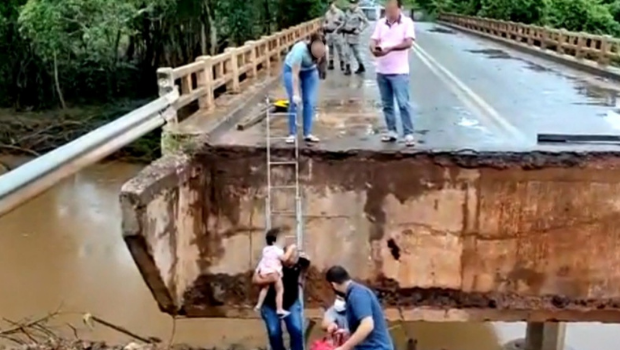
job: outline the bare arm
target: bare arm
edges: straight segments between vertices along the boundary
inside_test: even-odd
[[[335,326],[335,322],[331,314],[329,308],[324,314],[322,321],[321,326],[324,331],[326,331],[331,327],[329,326],[333,327],[334,324]]]
[[[293,94],[300,97],[299,86],[300,88],[299,75],[301,68],[301,64],[296,64],[292,66],[292,76],[293,90]]]
[[[376,48],[379,44],[380,40],[380,21],[378,21],[372,34],[370,39],[370,49],[373,55],[376,49]]]
[[[365,340],[368,336],[374,329],[374,322],[371,316],[363,318],[355,332],[350,337],[342,346],[343,349],[348,350],[352,349],[359,344]]]
[[[347,313],[349,313],[349,306],[350,308],[351,316],[360,322],[356,330],[346,342],[342,345],[342,349],[346,350],[350,350],[365,340],[374,329],[373,313],[371,303],[372,305],[372,297],[365,291],[355,291],[350,293],[347,299],[347,304],[348,308]]]
[[[374,39],[371,39],[370,42],[370,49],[371,51],[375,51],[375,50],[378,45],[379,41]]]
[[[286,249],[283,255],[280,257],[281,261],[286,262],[287,262],[291,259],[293,255],[296,250],[296,245],[294,244],[290,244]]]
[[[413,44],[413,39],[411,38],[407,38],[403,40],[403,42],[397,45],[390,48],[390,51],[400,51],[407,50],[411,48]]]
[[[408,23],[407,22],[407,26],[405,35],[405,39],[399,44],[395,46],[390,48],[389,51],[400,51],[407,50],[411,48],[415,39],[415,30],[413,22],[412,21]]]

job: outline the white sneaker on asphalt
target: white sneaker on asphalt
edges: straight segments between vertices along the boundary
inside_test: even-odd
[[[320,141],[319,138],[313,135],[308,135],[304,137],[304,140],[307,142],[313,142],[315,143]]]
[[[285,140],[286,143],[289,144],[294,144],[296,139],[295,135],[292,135],[288,136]]]
[[[398,137],[398,135],[397,133],[393,131],[389,131],[382,136],[381,139],[382,142],[393,142],[397,141]]]
[[[409,134],[404,137],[405,145],[409,147],[415,145],[415,139],[413,135],[411,134]]]

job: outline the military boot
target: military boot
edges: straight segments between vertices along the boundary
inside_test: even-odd
[[[363,64],[359,63],[361,64],[358,64],[358,68],[355,72],[355,74],[363,74],[365,72],[365,68]]]
[[[340,70],[344,72],[345,70],[345,61],[341,60],[340,63]]]
[[[328,70],[332,70],[334,69],[334,65],[333,60],[329,60],[328,69]]]
[[[344,75],[350,75],[352,74],[350,64],[346,64],[345,68]]]

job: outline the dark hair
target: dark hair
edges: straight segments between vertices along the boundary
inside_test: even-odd
[[[270,246],[274,244],[277,240],[277,239],[282,232],[280,228],[272,228],[266,232],[266,244]]]
[[[316,32],[310,35],[309,41],[307,45],[308,52],[309,52],[313,62],[316,63],[318,62],[320,58],[316,58],[312,53],[311,47],[313,43],[318,41],[322,43],[324,45],[326,45],[326,40],[324,35],[321,30]]]
[[[310,46],[313,42],[319,41],[324,44],[326,44],[326,40],[324,35],[321,30],[316,32],[310,35],[309,42]]]
[[[402,0],[394,0],[396,1],[399,8],[402,8]],[[388,0],[388,2],[390,1],[392,0]]]
[[[335,265],[328,269],[326,273],[326,280],[331,283],[341,284],[350,280],[351,279],[348,272],[347,271],[344,267],[337,265]]]

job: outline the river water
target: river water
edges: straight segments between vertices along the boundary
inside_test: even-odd
[[[138,334],[169,339],[172,333],[172,320],[159,311],[135,266],[121,238],[118,192],[123,183],[139,171],[141,166],[121,163],[107,163],[94,166],[62,182],[46,193],[4,217],[0,218],[0,318],[15,320],[26,317],[44,315],[60,308],[63,313],[52,322],[63,332],[72,334],[64,324],[69,322],[78,329],[80,337],[124,343],[130,339],[119,333],[97,325],[93,331],[86,328],[81,321],[82,315],[87,312],[127,328]],[[419,340],[418,350],[496,350],[507,341],[524,336],[525,323],[417,323],[406,331]],[[253,320],[177,320],[174,334],[174,341],[206,346],[224,346],[232,344],[242,344],[249,347],[264,346],[266,341],[262,324]],[[620,326],[580,323],[568,326],[567,345],[579,350],[615,350],[620,340]],[[396,329],[397,344],[403,342],[405,331]],[[14,165],[24,160],[4,158],[3,162]]]

